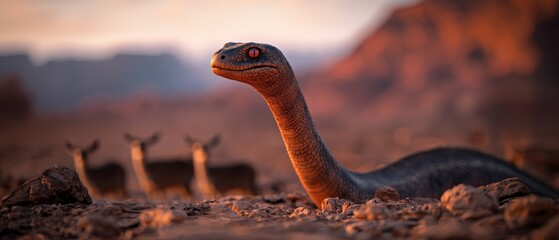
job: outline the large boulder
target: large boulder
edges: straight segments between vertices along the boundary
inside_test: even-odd
[[[9,194],[6,198],[2,200],[2,205],[7,207],[16,206],[31,206],[41,204],[65,204],[74,203],[91,204],[92,200],[87,189],[80,181],[78,176],[75,171],[67,167],[54,165],[52,167],[44,171],[41,176],[30,180],[19,186]]]

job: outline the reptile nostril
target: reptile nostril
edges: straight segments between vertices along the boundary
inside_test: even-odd
[[[222,59],[225,59],[225,56],[223,55],[222,54],[220,58]]]

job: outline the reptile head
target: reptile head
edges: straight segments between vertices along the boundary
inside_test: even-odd
[[[288,62],[280,50],[273,46],[267,44],[253,43],[226,43],[225,46],[214,54],[211,61],[211,67],[213,72],[217,75],[230,79],[246,83],[252,85],[253,87],[274,85],[281,81],[285,81],[285,77],[292,78],[293,72]]]

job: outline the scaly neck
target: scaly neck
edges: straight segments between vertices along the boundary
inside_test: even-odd
[[[307,106],[301,91],[294,77],[291,77],[282,81],[274,81],[286,84],[282,86],[269,86],[265,88],[255,87],[263,96],[273,114],[282,136],[284,143],[292,164],[300,180],[314,202],[319,207],[324,198],[336,196],[343,197],[347,197],[354,196],[358,191],[357,184],[353,174],[344,169],[332,156],[323,142],[315,128]],[[266,89],[261,91],[258,89]]]

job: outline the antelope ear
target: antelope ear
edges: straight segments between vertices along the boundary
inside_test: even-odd
[[[186,134],[184,139],[186,143],[190,144],[188,145],[192,145],[196,142],[195,141],[190,135]]]
[[[220,134],[216,134],[207,144],[208,147],[213,147],[217,146],[220,142],[220,138],[221,138]]]
[[[65,144],[64,142],[66,152],[71,155],[73,150],[74,150],[75,146],[70,142],[69,141],[65,141]]]
[[[128,133],[126,133],[125,132],[124,137],[127,142],[131,142],[135,140],[135,137]]]
[[[71,150],[75,147],[74,146],[71,142],[67,141],[65,141],[65,145],[64,143],[66,149]]]
[[[155,133],[144,142],[148,145],[149,145],[153,144],[159,141],[160,137],[160,133],[158,132]]]
[[[100,143],[98,139],[95,139],[93,143],[88,147],[87,152],[92,152],[96,151],[99,147]]]

